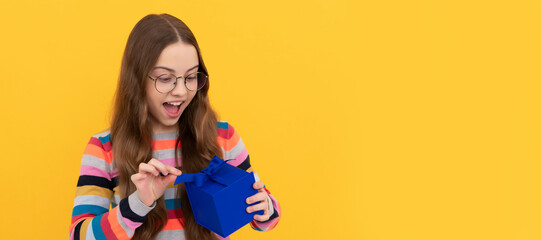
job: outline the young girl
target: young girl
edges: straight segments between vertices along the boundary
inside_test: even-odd
[[[222,239],[196,222],[183,184],[171,185],[181,173],[196,173],[207,167],[210,160],[215,156],[225,159],[235,159],[227,163],[247,171],[252,171],[249,155],[237,132],[226,122],[219,122],[208,100],[209,78],[196,39],[188,27],[180,20],[168,14],[151,15],[145,17],[138,22],[129,36],[122,60],[121,70],[115,100],[114,113],[110,129],[91,138],[83,154],[70,228],[70,239]],[[268,231],[275,227],[280,217],[280,206],[261,181],[257,179],[253,186],[259,192],[245,200],[248,204],[258,203],[247,208],[247,213],[264,209],[264,215],[256,215],[250,224],[255,230]]]

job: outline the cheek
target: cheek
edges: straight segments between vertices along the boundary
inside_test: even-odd
[[[161,99],[160,96],[153,92],[152,90],[154,90],[153,88],[151,89],[147,88],[147,92],[146,101],[148,107],[151,112],[155,112],[160,109],[156,109],[159,107],[159,103],[161,103]]]
[[[194,99],[196,95],[196,91],[195,93],[191,93],[188,95],[189,103],[191,103]]]
[[[151,98],[149,97],[151,96],[147,96],[146,102],[147,106],[151,112],[152,111],[153,111],[155,107]]]
[[[148,115],[153,116],[155,115],[155,107],[152,103],[151,99],[148,95],[146,100],[147,110],[148,110],[147,113]]]
[[[156,102],[160,100],[160,95],[155,89],[153,84],[148,83],[146,86],[147,103],[148,103],[151,105],[155,105],[155,101]]]

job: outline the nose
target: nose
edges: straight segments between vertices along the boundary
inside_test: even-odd
[[[186,95],[188,90],[187,90],[183,77],[178,79],[176,84],[172,91],[170,93],[174,96],[178,96],[182,97],[182,96]]]

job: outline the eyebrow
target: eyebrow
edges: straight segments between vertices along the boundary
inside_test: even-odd
[[[153,70],[154,70],[158,68],[161,68],[169,71],[175,73],[175,69],[174,71],[173,69],[162,66],[157,66],[152,69]],[[199,65],[195,65],[197,66],[192,67],[185,72],[188,72],[198,67],[199,67]]]

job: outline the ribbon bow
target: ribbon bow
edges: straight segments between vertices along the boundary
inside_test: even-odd
[[[176,178],[174,185],[181,183],[194,182],[197,187],[201,187],[207,180],[211,180],[218,183],[226,186],[229,185],[229,180],[221,178],[217,176],[213,175],[217,170],[221,168],[221,166],[234,159],[227,160],[223,160],[216,156],[210,161],[208,167],[197,173],[193,174],[182,174]]]

